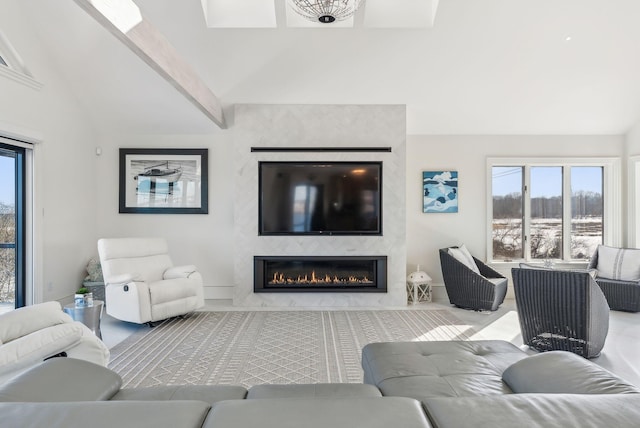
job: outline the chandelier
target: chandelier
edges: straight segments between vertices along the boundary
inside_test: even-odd
[[[359,6],[364,0],[291,0],[294,9],[297,13],[310,21],[324,23],[330,23],[347,19],[354,15]]]

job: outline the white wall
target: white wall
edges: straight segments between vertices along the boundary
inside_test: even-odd
[[[625,137],[626,143],[626,151],[628,156],[640,155],[640,121],[633,126]]]
[[[630,247],[640,248],[640,227],[637,220],[640,216],[640,121],[633,127],[632,127],[625,137],[625,147],[628,160],[627,166],[627,178],[626,182],[628,191],[628,225],[629,237],[626,245]]]
[[[434,280],[434,284],[442,284],[438,249],[464,243],[476,257],[486,260],[486,161],[487,157],[516,157],[520,156],[541,157],[576,157],[580,156],[621,157],[623,153],[624,140],[623,136],[408,136],[407,143],[407,254],[408,271],[413,271],[418,263]],[[457,170],[459,174],[459,212],[454,214],[422,213],[422,173],[426,170]]]
[[[0,78],[0,127],[24,130],[25,136],[42,136],[42,142],[36,147],[36,187],[35,191],[36,213],[36,237],[38,251],[36,263],[36,291],[37,300],[67,299],[80,285],[85,273],[84,268],[92,252],[96,234],[96,218],[93,210],[96,200],[93,149],[96,137],[85,120],[83,113],[69,92],[62,77],[56,72],[48,53],[42,46],[16,1],[3,1],[0,16],[0,27],[37,80],[43,84],[42,89],[38,90],[5,78]]]
[[[143,237],[151,236],[166,237],[174,264],[196,264],[203,276],[206,299],[231,299],[233,291],[233,197],[234,189],[233,146],[229,131],[222,131],[217,135],[133,136],[113,136],[102,148],[102,155],[97,159],[95,175],[101,178],[96,185],[96,191],[100,196],[93,210],[97,218],[97,237]],[[209,214],[118,214],[118,164],[119,148],[207,148],[209,152],[209,171],[208,184]]]

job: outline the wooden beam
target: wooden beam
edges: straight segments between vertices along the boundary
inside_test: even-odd
[[[141,15],[138,8],[131,0],[74,0],[77,4],[115,36],[153,69],[172,85],[208,117],[221,128],[225,128],[225,122],[221,104],[218,99],[187,62],[183,60],[175,49],[157,29]]]

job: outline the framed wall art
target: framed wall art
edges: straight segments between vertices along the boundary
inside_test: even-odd
[[[458,171],[423,171],[423,213],[458,213]]]
[[[121,148],[119,156],[119,213],[167,214],[208,214],[208,149],[139,149]]]

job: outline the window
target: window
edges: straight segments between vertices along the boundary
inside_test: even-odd
[[[524,167],[497,166],[492,169],[493,206],[492,227],[492,253],[494,259],[520,259],[524,257],[523,236],[523,203],[522,190],[524,186]]]
[[[563,167],[553,166],[532,166],[530,170],[530,192],[529,199],[530,207],[529,214],[530,218],[529,237],[529,254],[531,259],[557,259],[563,257],[563,191]]]
[[[4,144],[0,141],[0,313],[5,310],[24,306],[25,302],[25,211],[25,149]]]
[[[620,239],[619,229],[621,213],[619,201],[619,161],[614,159],[574,159],[570,160],[536,159],[495,159],[488,159],[488,194],[491,200],[488,206],[489,222],[488,251],[494,261],[531,260],[543,260],[584,261],[589,259],[599,244],[607,243],[614,246]]]

